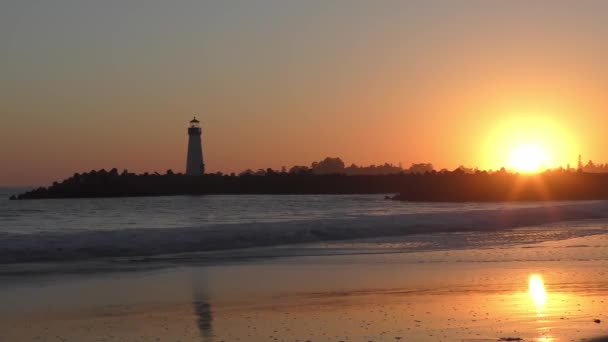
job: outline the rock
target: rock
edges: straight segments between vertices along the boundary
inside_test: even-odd
[[[593,321],[598,324],[602,322],[601,321],[600,319],[594,319]]]

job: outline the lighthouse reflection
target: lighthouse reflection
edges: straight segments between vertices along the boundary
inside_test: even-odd
[[[207,293],[207,289],[203,280],[204,279],[194,278],[192,286],[192,305],[195,317],[196,317],[196,323],[202,342],[208,342],[212,341],[213,335],[212,327],[213,319],[213,313],[209,298]]]
[[[206,300],[194,300],[192,304],[194,311],[197,317],[197,324],[200,334],[202,341],[210,341],[212,334],[212,322],[213,318],[212,314],[211,305]]]

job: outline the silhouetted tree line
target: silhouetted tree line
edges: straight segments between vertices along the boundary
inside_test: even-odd
[[[583,172],[592,173],[608,173],[608,163],[604,164],[598,163],[600,164],[596,164],[591,160],[589,160],[587,164],[585,164],[582,168]]]
[[[497,172],[478,171],[474,173],[466,173],[460,169],[450,172],[434,172],[421,175],[410,175],[407,184],[402,184],[398,195],[394,199],[409,201],[440,201],[453,202],[476,201],[528,201],[561,200],[591,200],[608,199],[608,173],[591,173],[562,169],[551,170],[536,174],[526,174],[510,173],[503,169]]]
[[[352,173],[360,167],[346,167],[336,158],[317,163],[313,163],[311,168],[293,167],[289,171],[284,168],[280,171],[270,169],[227,175],[219,173],[200,176],[189,176],[169,170],[164,174],[154,173],[133,174],[125,170],[119,173],[117,169],[93,171],[81,174],[77,173],[62,182],[54,182],[50,187],[42,187],[10,198],[17,199],[110,197],[176,195],[227,194],[376,194],[397,193],[394,199],[412,201],[523,201],[546,200],[581,200],[608,199],[608,173],[588,173],[581,170],[560,169],[532,175],[522,175],[501,170],[496,172],[482,171],[460,167],[452,171],[445,170],[435,171],[430,164],[415,164],[406,172],[373,175],[363,174],[348,175],[343,171],[350,168]]]
[[[386,175],[404,173],[422,173],[434,171],[433,165],[429,163],[412,164],[408,169],[404,168],[400,165],[396,166],[392,164],[386,163],[382,165],[358,166],[355,163],[348,166],[339,158],[328,157],[323,160],[318,162],[314,162],[309,166],[301,166],[297,165],[290,168],[288,172],[284,166],[281,171],[283,173],[287,172],[291,174],[303,174],[326,175],[330,174],[353,175]],[[269,173],[277,173],[278,171],[267,169],[260,169],[256,171],[249,169],[239,174],[242,175],[248,174],[258,176],[263,176]]]

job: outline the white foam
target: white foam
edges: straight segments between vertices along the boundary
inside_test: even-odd
[[[17,234],[5,233],[0,236],[0,263],[63,260],[78,260],[87,258],[160,255],[176,253],[227,250],[279,245],[368,238],[469,231],[496,231],[517,227],[532,226],[557,222],[588,219],[608,218],[608,201],[562,205],[545,205],[534,207],[458,212],[446,212],[353,217],[342,219],[319,219],[284,222],[227,224],[199,227],[106,230],[102,231],[43,232],[35,234]]]

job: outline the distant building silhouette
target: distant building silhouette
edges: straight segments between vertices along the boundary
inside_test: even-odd
[[[430,163],[413,163],[410,167],[408,171],[409,171],[409,173],[419,174],[423,174],[428,172],[432,172],[434,169],[433,165]]]
[[[203,175],[205,171],[205,168],[203,160],[203,156],[201,138],[201,129],[199,123],[195,116],[190,122],[190,126],[188,128],[188,132],[189,138],[188,145],[187,158],[186,173],[187,175],[196,176]]]
[[[347,167],[341,158],[326,157],[326,158],[318,162],[313,162],[309,168],[302,166],[295,166],[290,169],[290,173],[304,173],[309,171],[316,175],[338,174],[351,175],[384,175],[408,172],[400,166],[395,166],[391,164],[385,163],[382,165],[356,166],[354,163]],[[422,164],[426,167],[423,171],[432,171],[433,169],[431,164]]]
[[[344,174],[345,164],[340,158],[336,158],[326,157],[325,159],[319,162],[314,162],[311,164],[311,168],[314,174]]]

